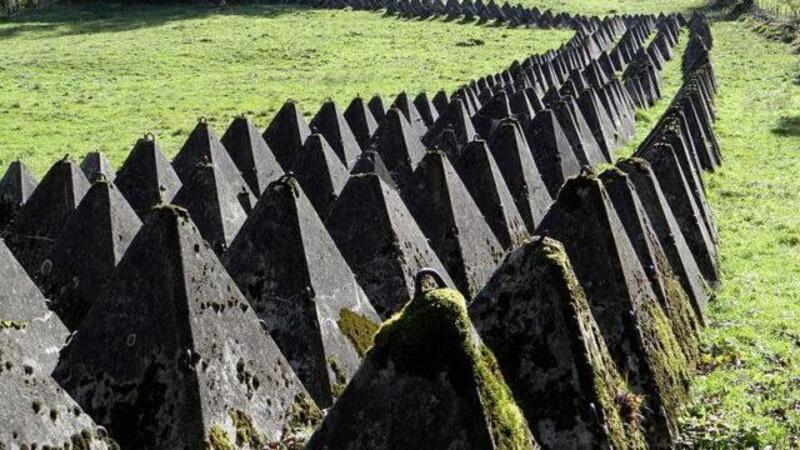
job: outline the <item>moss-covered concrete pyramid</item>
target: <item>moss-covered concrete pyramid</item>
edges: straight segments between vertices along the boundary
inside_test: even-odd
[[[3,287],[0,291],[0,343],[13,343],[20,351],[18,364],[23,364],[36,368],[39,373],[49,374],[57,363],[60,350],[65,343],[69,334],[68,330],[55,314],[48,310],[44,297],[20,265],[2,240],[0,240],[0,277],[3,281]]]
[[[437,289],[417,294],[400,313],[385,323],[375,338],[375,343],[352,381],[309,442],[307,449],[438,449],[449,448],[472,449],[537,449],[522,413],[515,403],[491,352],[476,335],[469,320],[464,299],[456,290]]]
[[[202,448],[213,443],[227,442],[230,446],[260,448],[294,433],[305,415],[314,412],[316,408],[277,346],[259,324],[257,316],[183,209],[172,206],[161,206],[154,209],[120,263],[103,296],[97,299],[74,338],[64,350],[54,376],[90,415],[126,448]]]
[[[568,181],[559,193],[558,199],[542,221],[537,233],[547,235],[563,242],[579,282],[585,291],[593,314],[620,373],[625,375],[636,393],[644,397],[643,415],[649,444],[657,448],[671,445],[678,433],[678,413],[688,396],[689,365],[669,320],[652,289],[608,194],[594,174],[587,173]]]
[[[356,371],[378,325],[381,321],[311,204],[292,178],[287,176],[271,184],[267,189],[225,255],[224,264],[318,405],[325,408],[332,403]]]
[[[632,391],[617,370],[593,317],[586,297],[576,278],[562,245],[553,239],[535,238],[510,254],[468,308],[477,332],[496,356],[502,372],[534,434],[545,449],[592,449],[596,448],[639,449],[646,448],[641,426],[640,397]]]

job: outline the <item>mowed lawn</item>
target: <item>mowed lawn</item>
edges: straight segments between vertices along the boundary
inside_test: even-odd
[[[68,153],[76,158],[96,148],[105,151],[115,165],[121,164],[134,141],[149,130],[157,134],[168,156],[175,155],[200,116],[206,117],[220,136],[234,116],[245,112],[263,129],[287,99],[296,100],[307,115],[313,115],[327,98],[333,98],[344,109],[356,94],[369,97],[378,92],[390,103],[399,91],[433,93],[443,88],[450,92],[468,80],[504,69],[514,60],[560,46],[573,35],[570,30],[531,30],[427,20],[407,20],[382,17],[381,13],[298,9],[286,6],[158,6],[128,7],[95,5],[90,7],[60,7],[25,15],[0,24],[0,166],[20,157],[41,177],[52,162]]]

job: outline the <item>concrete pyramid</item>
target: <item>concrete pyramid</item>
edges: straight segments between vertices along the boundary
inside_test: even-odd
[[[152,207],[163,202],[171,202],[174,196],[180,189],[182,183],[169,162],[163,154],[153,135],[149,135],[137,141],[125,162],[119,171],[114,182],[133,209],[142,218],[149,212]]]
[[[21,348],[17,343],[30,338],[24,330],[2,330],[0,334],[0,376],[0,390],[2,391],[3,407],[0,411],[0,447],[11,449],[68,449],[105,450],[119,447],[112,441],[108,439],[92,420],[56,383],[49,375],[49,371],[33,365],[28,358],[30,349]]]
[[[687,294],[676,277],[638,196],[627,175],[615,166],[606,170],[599,176],[619,217],[641,265],[662,308],[669,319],[676,337],[690,363],[695,363],[698,358],[700,339],[701,324],[693,309]]]
[[[45,257],[55,241],[59,237],[66,220],[75,209],[89,188],[89,183],[77,164],[66,158],[54,164],[28,199],[15,220],[7,231],[6,242],[20,263],[32,277],[38,272]]]
[[[311,129],[325,137],[339,159],[346,168],[351,168],[361,152],[361,148],[344,115],[333,101],[327,101],[312,120],[310,124]]]
[[[345,259],[355,274],[359,284],[365,291],[377,312],[385,319],[401,309],[413,296],[414,286],[413,277],[421,268],[432,267],[449,279],[443,265],[397,192],[386,185],[374,172],[352,175],[326,220],[325,224]]]
[[[282,176],[283,170],[269,147],[254,124],[244,116],[235,118],[222,137],[221,142],[254,195],[258,197],[270,182]]]
[[[435,107],[437,112],[440,114],[446,109],[450,101],[447,94],[444,90],[441,90],[436,93],[431,101]]]
[[[500,126],[490,142],[490,148],[516,204],[528,230],[534,230],[552,202],[552,197],[550,196],[534,160],[531,151],[518,123],[513,120],[507,120]]]
[[[463,100],[459,98],[454,98],[446,109],[441,113],[439,118],[423,140],[429,147],[434,147],[441,143],[443,134],[448,130],[453,131],[458,148],[477,138],[477,133]]]
[[[11,163],[0,181],[0,235],[4,231],[7,226],[12,222],[22,207],[35,189],[38,183],[34,177],[27,168],[21,161],[18,160]]]
[[[501,245],[505,249],[509,249],[520,244],[528,235],[527,229],[510,192],[494,159],[485,141],[479,139],[467,145],[458,157],[451,160],[460,178],[471,195]]]
[[[172,161],[172,165],[182,182],[186,184],[194,174],[196,167],[201,164],[214,164],[219,170],[222,177],[233,186],[236,191],[246,190],[251,198],[255,198],[238,168],[220,141],[211,129],[205,119],[201,119],[190,135],[182,148]]]
[[[234,185],[230,184],[218,166],[211,163],[201,163],[196,165],[194,171],[186,176],[183,187],[176,195],[173,202],[187,210],[192,216],[194,222],[203,237],[211,246],[214,251],[219,255],[225,252],[247,217],[247,211],[242,203],[241,196],[242,191],[236,189]]]
[[[330,406],[356,371],[364,354],[371,345],[373,335],[381,321],[311,204],[292,178],[286,176],[270,185],[245,224],[224,259],[225,266],[317,404],[322,407]]]
[[[0,239],[0,277],[3,281],[3,288],[0,293],[0,347],[14,346],[20,350],[22,360],[16,362],[34,367],[38,372],[49,375],[58,362],[58,353],[68,338],[69,331],[55,314],[49,311],[44,297],[17,261],[4,242]],[[0,351],[0,359],[4,356]]]
[[[382,327],[360,369],[309,442],[308,450],[353,448],[378,450],[387,449],[509,449],[530,450],[538,448],[519,409],[516,405],[491,353],[475,334],[468,316],[464,299],[458,292],[448,289],[437,289],[420,293],[396,316]]]
[[[650,222],[673,270],[680,281],[684,291],[688,294],[695,312],[701,323],[705,323],[705,315],[708,299],[708,287],[692,254],[655,175],[647,161],[637,158],[618,160],[617,167],[626,173],[634,186]]]
[[[308,137],[295,165],[294,174],[303,191],[307,195],[320,217],[324,219],[344,186],[348,181],[349,173],[327,141],[321,134],[314,133]]]
[[[605,157],[581,113],[577,107],[573,108],[572,105],[574,101],[571,97],[567,97],[558,102],[554,109],[557,118],[574,151],[576,156],[582,165],[594,166],[595,165],[609,162]]]
[[[616,132],[614,125],[601,104],[594,89],[585,90],[577,100],[581,112],[590,130],[594,136],[603,154],[608,161],[613,161],[614,150],[623,144],[620,134]]]
[[[575,154],[554,113],[549,108],[539,112],[527,126],[526,135],[535,162],[550,195],[555,198],[566,180],[580,173],[581,165]]]
[[[414,104],[422,119],[426,127],[426,130],[432,126],[438,118],[438,111],[425,92],[421,92],[414,98]]]
[[[36,279],[46,297],[50,299],[52,308],[71,331],[77,329],[91,306],[104,287],[141,226],[141,221],[112,182],[99,180],[91,187],[73,214],[69,217],[60,236],[52,248]]]
[[[616,368],[593,317],[585,294],[578,282],[562,245],[554,240],[534,237],[531,241],[510,253],[468,308],[473,324],[484,342],[496,356],[501,371],[537,439],[545,449],[592,449],[597,448],[642,449],[646,447],[636,408],[627,408],[620,399],[636,397]]]
[[[405,92],[401,92],[393,102],[392,107],[399,109],[408,121],[412,128],[416,131],[418,136],[421,138],[427,133],[428,127],[417,109],[417,107]]]
[[[368,103],[368,107],[376,121],[380,125],[383,121],[386,115],[387,109],[381,96],[377,94],[371,98]]]
[[[378,123],[362,97],[356,97],[344,112],[344,116],[360,148],[366,150],[374,133],[378,128]]]
[[[307,426],[306,419],[320,414],[273,340],[262,330],[255,313],[183,209],[165,204],[154,209],[120,263],[103,295],[96,301],[77,333],[63,352],[53,376],[98,423],[106,427],[123,448],[235,448],[266,448]],[[118,357],[118,351],[124,351],[125,358]]]
[[[607,193],[598,179],[593,174],[585,174],[567,181],[553,206],[540,224],[537,234],[548,235],[563,243],[581,286],[586,293],[590,308],[620,373],[625,375],[636,394],[644,398],[642,410],[649,446],[657,448],[668,448],[677,436],[679,410],[688,398],[689,370],[687,359],[666,315],[656,297]]]
[[[404,116],[397,108],[392,108],[387,113],[373,139],[373,147],[381,156],[384,163],[389,170],[395,182],[399,186],[404,185],[419,162],[425,155],[425,147],[418,136]]]
[[[415,171],[407,188],[401,190],[402,196],[418,223],[453,280],[456,287],[468,298],[472,298],[488,279],[495,267],[501,261],[504,251],[469,192],[444,153],[440,151],[430,151],[423,159]]]
[[[648,161],[662,189],[690,249],[707,283],[714,287],[718,282],[720,277],[718,256],[716,246],[706,227],[699,209],[690,191],[686,177],[682,169],[672,146],[668,144],[657,144],[637,151],[636,156]]]
[[[103,179],[113,182],[116,177],[116,173],[107,158],[106,155],[99,151],[94,151],[86,154],[80,165],[81,169],[90,183],[93,183],[98,180]]]
[[[263,137],[271,150],[272,150],[278,162],[285,171],[291,170],[305,141],[311,132],[297,104],[293,101],[289,99],[282,107],[273,119],[265,131]]]

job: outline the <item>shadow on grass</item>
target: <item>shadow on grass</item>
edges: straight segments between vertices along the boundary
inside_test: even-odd
[[[19,34],[31,31],[41,32],[51,30],[58,35],[76,35],[100,32],[118,32],[158,26],[169,22],[222,15],[253,16],[271,18],[311,9],[300,5],[248,4],[219,6],[206,3],[180,5],[150,4],[130,5],[118,3],[107,3],[98,1],[85,4],[67,5],[58,5],[38,10],[28,11],[13,17],[0,19],[0,39],[13,37]]]
[[[792,117],[785,116],[780,118],[779,122],[777,127],[771,130],[771,132],[779,136],[788,137],[795,137],[800,136],[800,116]]]

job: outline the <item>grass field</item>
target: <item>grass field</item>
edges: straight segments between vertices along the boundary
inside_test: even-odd
[[[135,138],[145,130],[157,129],[170,154],[178,149],[197,116],[208,115],[220,132],[234,114],[248,110],[262,127],[286,97],[294,97],[311,113],[326,96],[347,102],[353,95],[454,87],[466,79],[505,67],[512,58],[558,45],[569,36],[568,32],[511,30],[479,26],[387,19],[372,13],[309,11],[254,6],[243,8],[146,8],[119,21],[114,11],[62,9],[31,15],[0,26],[0,160],[23,156],[40,174],[54,158],[101,146],[118,164]],[[720,85],[717,130],[725,161],[722,170],[706,177],[710,202],[720,228],[723,282],[711,307],[709,327],[705,335],[703,364],[694,383],[694,401],[684,415],[687,447],[711,449],[746,448],[800,448],[800,223],[797,210],[800,203],[800,58],[785,45],[765,40],[738,22],[715,22],[713,57]],[[598,13],[691,9],[702,5],[702,1],[544,1],[535,4],[570,11]],[[639,139],[655,121],[669,100],[665,98],[655,109],[639,113]],[[680,83],[678,63],[672,62],[665,72],[663,92],[673,94]],[[483,39],[486,45],[469,47],[458,45],[470,39]]]
[[[565,30],[532,31],[453,23],[392,19],[370,12],[316,11],[261,5],[219,7],[126,7],[96,6],[82,8],[62,7],[29,14],[0,25],[0,139],[0,166],[20,156],[40,177],[53,161],[68,153],[78,156],[97,147],[108,153],[113,163],[120,164],[136,139],[149,130],[157,133],[168,155],[176,153],[199,117],[206,116],[220,135],[235,115],[244,112],[263,128],[288,97],[298,101],[306,114],[314,114],[326,97],[334,98],[344,108],[355,95],[369,96],[380,92],[389,101],[403,89],[411,93],[457,88],[461,83],[505,68],[512,60],[562,45],[573,33]]]

